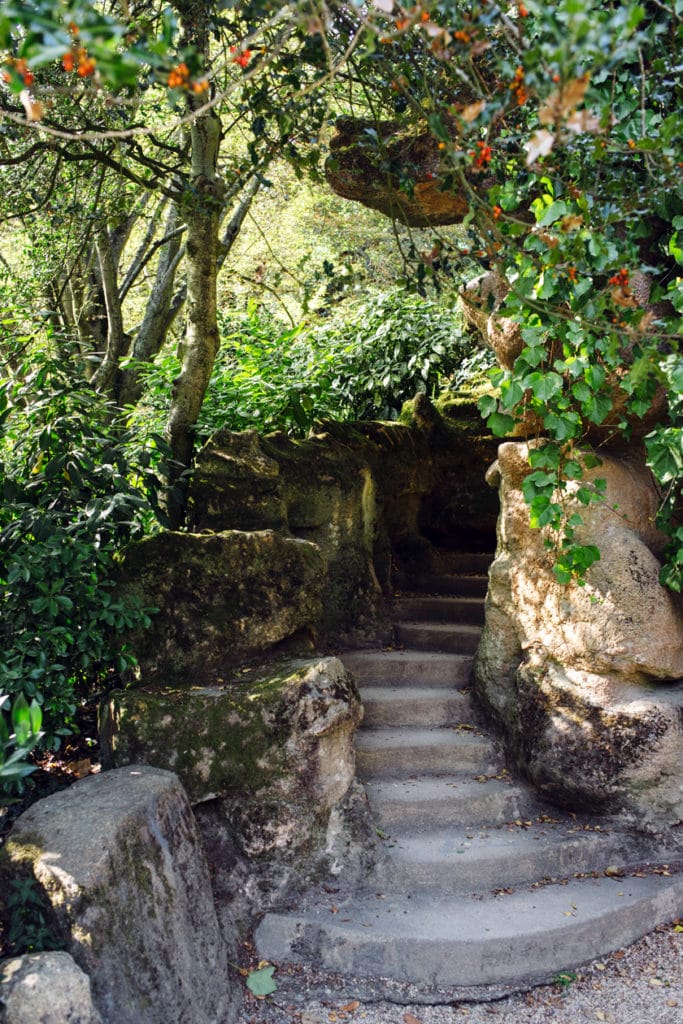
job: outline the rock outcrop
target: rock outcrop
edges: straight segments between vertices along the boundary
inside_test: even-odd
[[[605,502],[579,508],[585,524],[576,532],[579,542],[598,544],[602,558],[589,569],[585,586],[558,584],[552,572],[552,553],[544,547],[544,532],[532,529],[520,486],[529,469],[526,444],[504,443],[488,479],[499,488],[501,504],[496,558],[491,568],[485,629],[476,664],[477,694],[502,728],[514,763],[551,798],[623,814],[640,827],[659,830],[683,820],[683,613],[679,599],[658,583],[662,539],[654,525],[658,497],[645,466],[637,460],[603,455],[603,465],[586,475],[607,480]]]
[[[494,440],[464,418],[452,421],[438,413],[423,394],[406,406],[404,420],[390,423],[321,424],[319,432],[301,441],[277,433],[261,437],[254,432],[218,432],[199,453],[189,493],[190,533],[162,533],[130,547],[119,572],[120,592],[135,595],[144,606],[157,608],[151,626],[131,638],[139,663],[138,679],[145,685],[215,685],[232,678],[232,670],[271,655],[309,655],[314,650],[386,639],[385,598],[391,595],[397,566],[410,570],[436,545],[489,549],[498,511],[496,497],[484,483],[484,472],[495,452]]]
[[[331,154],[325,165],[325,176],[332,190],[343,198],[353,200],[412,227],[422,227],[460,223],[470,208],[468,195],[451,191],[446,184],[446,172],[442,169],[438,141],[430,132],[401,127],[394,121],[377,122],[345,117],[336,121],[336,132],[330,143]],[[482,187],[481,178],[486,176],[472,173],[470,188]],[[410,181],[412,188],[405,187]]]
[[[6,853],[18,873],[34,877],[51,904],[55,930],[62,937],[73,960],[90,978],[93,1003],[107,1024],[222,1024],[235,1018],[239,1005],[240,984],[227,963],[233,958],[221,935],[214,907],[206,860],[185,792],[174,775],[145,766],[136,766],[89,777],[31,806],[17,821],[6,843]]]
[[[164,532],[148,538],[129,549],[121,572],[121,591],[134,594],[144,606],[156,608],[150,627],[132,637],[144,681],[159,680],[168,685],[220,684],[227,679],[233,666],[296,638],[310,646],[310,630],[322,615],[321,596],[327,565],[317,545],[267,529],[251,532],[232,530],[212,534]]]

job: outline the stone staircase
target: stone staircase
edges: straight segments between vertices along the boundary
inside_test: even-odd
[[[629,833],[605,821],[544,806],[529,788],[509,777],[496,741],[480,726],[469,692],[473,658],[483,622],[487,556],[448,556],[445,573],[414,580],[414,586],[430,592],[398,597],[395,602],[395,650],[350,652],[342,658],[359,681],[365,709],[364,725],[357,735],[357,764],[384,849],[380,864],[359,892],[319,890],[293,911],[267,914],[255,934],[259,956],[288,967],[300,990],[303,966],[307,985],[361,998],[384,997],[399,1002],[447,1002],[457,998],[488,999],[542,982],[626,944],[683,912],[683,878],[675,872],[676,852],[657,841]]]

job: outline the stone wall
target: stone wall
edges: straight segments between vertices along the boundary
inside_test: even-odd
[[[584,520],[576,539],[599,546],[602,558],[589,569],[585,585],[559,586],[552,572],[553,556],[544,546],[544,531],[532,530],[520,485],[529,470],[526,444],[509,442],[502,444],[488,480],[499,489],[501,507],[496,558],[490,570],[485,629],[476,664],[476,690],[484,706],[502,730],[514,765],[552,799],[624,816],[639,828],[659,830],[683,820],[683,610],[680,598],[661,586],[658,579],[663,538],[653,525],[659,498],[641,457],[601,453],[603,464],[586,475],[607,480],[605,502],[577,508]]]
[[[404,423],[326,424],[320,433],[299,441],[280,434],[218,432],[200,451],[189,494],[189,533],[163,533],[131,547],[120,570],[121,591],[135,593],[145,605],[158,608],[150,628],[131,638],[140,662],[139,679],[146,685],[211,685],[230,679],[233,667],[277,653],[307,653],[386,637],[385,604],[400,568],[410,570],[428,555],[434,544],[485,551],[491,546],[497,513],[497,499],[484,483],[485,470],[496,449],[491,438],[481,434],[476,409],[456,420],[442,417],[422,395],[407,407]]]

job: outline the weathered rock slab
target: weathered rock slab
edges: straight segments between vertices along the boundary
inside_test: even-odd
[[[0,1018],[4,1024],[102,1024],[102,1019],[93,1005],[89,978],[77,965],[69,954],[64,952],[44,952],[10,959],[3,963],[0,979]]]
[[[94,1004],[107,1024],[224,1024],[237,1014],[239,987],[228,968],[228,951],[220,933],[214,908],[206,861],[186,794],[174,775],[145,766],[136,766],[83,779],[69,788],[36,803],[17,820],[5,847],[17,870],[32,873],[51,903],[57,927],[76,963],[90,976]]]

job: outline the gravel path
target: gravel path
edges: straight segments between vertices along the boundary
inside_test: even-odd
[[[614,953],[578,971],[575,981],[567,977],[568,984],[545,986],[491,1003],[458,1003],[445,1006],[400,1006],[386,1002],[366,1003],[354,1000],[342,1006],[332,1001],[312,1001],[303,1008],[278,1004],[278,993],[266,1000],[257,1000],[247,992],[243,1013],[238,1024],[458,1024],[465,1021],[469,1024],[581,1024],[601,1021],[610,1024],[683,1024],[683,925],[675,924],[659,929],[632,946]]]

